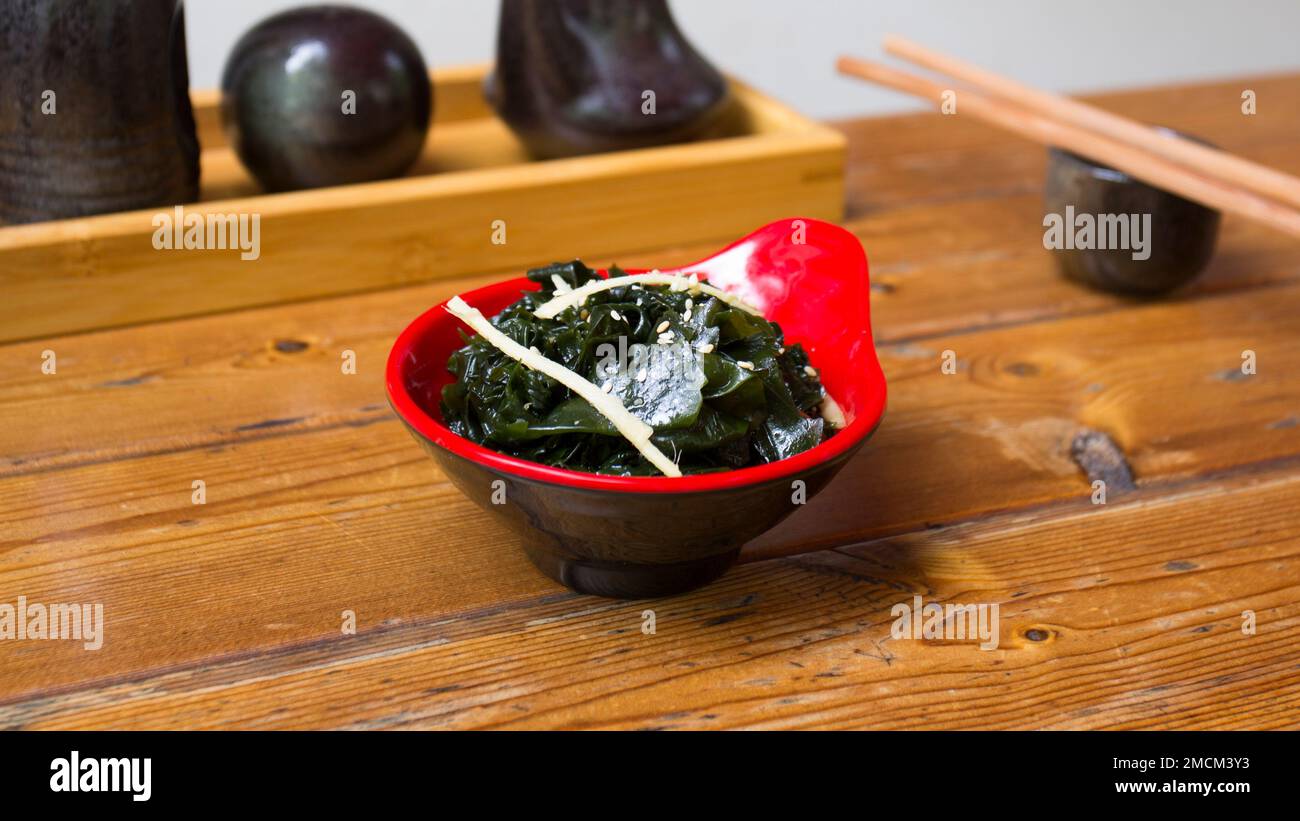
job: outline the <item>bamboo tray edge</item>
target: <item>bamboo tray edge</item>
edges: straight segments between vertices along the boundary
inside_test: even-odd
[[[732,81],[745,133],[684,144],[541,162],[528,162],[519,143],[483,102],[480,89],[487,66],[435,70],[435,125],[413,175],[386,181],[270,195],[261,194],[235,158],[219,126],[219,92],[198,90],[192,94],[202,150],[202,200],[183,206],[185,214],[258,214],[261,246],[258,259],[242,261],[237,250],[155,250],[155,218],[170,207],[0,228],[0,341],[10,341],[370,290],[444,278],[518,270],[560,257],[605,260],[614,254],[735,237],[771,219],[796,216],[838,220],[843,212],[845,139],[839,132],[805,118],[742,83]],[[493,243],[494,226],[505,224],[505,244]]]

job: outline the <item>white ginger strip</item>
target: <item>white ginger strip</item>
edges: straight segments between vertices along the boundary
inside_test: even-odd
[[[676,477],[682,476],[679,467],[650,441],[655,430],[627,410],[618,397],[608,394],[575,372],[554,361],[519,344],[493,326],[479,311],[455,296],[446,304],[446,310],[464,322],[491,344],[513,359],[556,380],[584,399],[609,420],[619,432],[649,461],[666,476]]]
[[[829,393],[825,393],[820,404],[821,415],[827,424],[836,429],[844,429],[847,425],[847,420],[839,404],[833,399]]]
[[[593,280],[577,288],[562,294],[558,293],[534,312],[535,316],[542,319],[552,319],[568,307],[585,303],[586,299],[596,293],[631,284],[652,285],[666,285],[678,291],[702,292],[749,313],[761,316],[761,312],[741,298],[710,285],[680,275],[653,272]]]

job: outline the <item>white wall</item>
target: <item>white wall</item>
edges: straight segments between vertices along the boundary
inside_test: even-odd
[[[902,110],[915,106],[909,99],[836,76],[833,59],[843,52],[879,58],[879,41],[885,33],[896,33],[1051,90],[1080,91],[1300,69],[1300,2],[1293,0],[865,0],[671,0],[678,21],[697,47],[718,65],[815,117],[837,117]],[[359,0],[353,3],[380,12],[398,23],[414,38],[432,66],[492,60],[498,4],[489,0]],[[185,0],[192,81],[194,87],[216,87],[228,51],[243,31],[266,15],[305,3],[292,0]]]

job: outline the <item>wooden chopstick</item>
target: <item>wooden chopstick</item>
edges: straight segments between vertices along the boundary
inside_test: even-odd
[[[957,79],[992,97],[1001,98],[1051,119],[1072,124],[1141,148],[1193,169],[1268,197],[1272,197],[1295,207],[1300,207],[1300,179],[1226,152],[1158,131],[1133,120],[1075,100],[1042,91],[896,36],[887,36],[884,42],[885,52],[920,66]]]
[[[1073,125],[1052,120],[1009,103],[972,90],[958,89],[956,98],[957,114],[968,114],[1045,145],[1059,147],[1113,167],[1145,182],[1216,209],[1240,215],[1300,238],[1300,213],[1274,200],[1187,168],[1172,161],[1115,139]],[[867,80],[940,104],[946,87],[930,79],[861,59],[842,57],[836,63],[841,73]]]

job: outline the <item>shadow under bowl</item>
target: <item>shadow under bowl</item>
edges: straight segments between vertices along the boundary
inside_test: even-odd
[[[1047,243],[1066,277],[1114,294],[1153,296],[1166,293],[1194,279],[1205,267],[1213,254],[1220,224],[1220,212],[1136,179],[1125,173],[1060,148],[1050,148],[1045,196]],[[1054,238],[1046,219],[1057,216],[1060,232]]]
[[[835,225],[810,220],[783,220],[767,226],[701,262],[664,272],[698,272],[716,286],[745,297],[782,327],[788,341],[803,343],[829,392],[844,411],[849,424],[815,448],[777,462],[725,472],[677,477],[623,477],[560,469],[505,455],[455,435],[441,422],[440,390],[454,379],[445,367],[450,354],[461,346],[461,323],[439,305],[423,314],[401,333],[390,354],[386,374],[388,398],[399,418],[457,488],[486,511],[496,515],[520,537],[528,556],[543,573],[578,592],[617,598],[659,597],[692,590],[722,575],[734,562],[742,546],[778,524],[821,490],[871,435],[884,413],[885,384],[871,337],[867,261],[857,238]],[[491,317],[537,285],[522,277],[461,294],[465,301]]]

